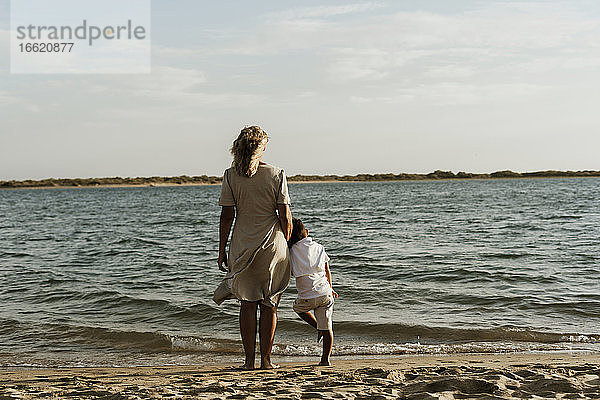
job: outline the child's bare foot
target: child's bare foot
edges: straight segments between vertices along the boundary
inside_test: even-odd
[[[317,365],[322,366],[331,366],[331,362],[328,360],[321,360],[319,364]]]

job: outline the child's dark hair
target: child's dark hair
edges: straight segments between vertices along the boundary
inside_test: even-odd
[[[292,233],[288,244],[290,248],[296,243],[309,235],[302,221],[297,218],[293,218],[292,221],[293,226],[292,229]]]

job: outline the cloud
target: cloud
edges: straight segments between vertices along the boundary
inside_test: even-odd
[[[208,53],[206,49],[191,48],[177,47],[172,47],[157,45],[152,45],[152,57],[159,57],[167,59],[172,59],[178,57],[187,57],[191,56],[207,54]]]
[[[566,72],[568,71],[572,72],[597,70],[600,66],[600,52],[596,51],[596,53],[584,51],[584,49],[563,49],[551,55],[534,56],[528,59],[524,59],[517,64],[510,64],[500,65],[494,70],[504,73],[514,73],[536,75],[541,76],[554,71]]]
[[[11,76],[12,82],[11,89],[0,91],[0,107],[7,105],[15,105],[24,110],[43,112],[46,118],[51,118],[52,113],[67,109],[83,109],[77,120],[86,127],[97,126],[113,126],[118,128],[123,121],[131,123],[145,123],[153,120],[155,123],[197,121],[207,116],[209,107],[244,107],[260,104],[264,101],[263,95],[239,91],[215,90],[208,87],[206,74],[201,70],[189,68],[179,68],[161,65],[153,68],[152,74],[128,75],[66,75],[57,77],[52,75],[36,75],[32,78],[28,76]],[[60,92],[62,96],[49,98],[48,94]]]
[[[168,107],[209,104],[267,102],[277,97],[279,103],[299,101],[298,92],[314,92],[334,96],[342,96],[354,103],[459,105],[511,103],[522,98],[530,99],[552,91],[572,79],[572,74],[584,71],[594,72],[600,65],[600,28],[597,19],[565,2],[481,2],[469,10],[451,13],[415,11],[391,11],[391,5],[381,12],[382,4],[371,2],[356,3],[344,6],[295,8],[257,18],[257,25],[250,28],[226,27],[208,47],[194,48],[177,48],[157,47],[155,52],[167,62],[180,59],[217,60],[233,56],[237,65],[231,76],[244,76],[240,83],[259,82],[259,95],[233,91],[208,94],[205,89],[211,86],[202,81],[203,75],[182,71],[161,71],[169,76],[160,77],[153,83],[143,84],[138,93],[173,102]],[[276,64],[295,58],[302,60],[299,64],[285,67],[300,80],[313,77],[302,89],[292,88],[286,97],[273,81],[273,72],[266,63]],[[343,16],[362,12],[368,14],[349,20]],[[196,79],[196,85],[187,84]]]
[[[257,56],[270,55],[279,55],[300,50],[307,50],[313,52],[329,46],[327,38],[337,36],[332,30],[335,26],[325,21],[308,19],[291,19],[275,21],[261,25],[251,32],[240,32],[238,37],[228,41],[213,50],[213,54],[227,54]]]
[[[427,68],[423,73],[426,76],[434,79],[447,80],[451,80],[468,78],[474,75],[475,72],[473,68],[467,65],[445,64],[447,65],[434,65]]]
[[[323,6],[294,8],[278,12],[267,13],[258,18],[260,23],[247,29],[237,28],[224,28],[219,31],[205,32],[218,44],[197,49],[159,47],[153,48],[156,56],[227,55],[245,55],[249,56],[264,55],[278,55],[288,51],[305,50],[313,51],[322,48],[330,47],[333,41],[337,45],[341,45],[346,42],[343,30],[329,17],[342,16],[375,10],[383,7],[380,3],[372,2],[365,2],[336,6]]]
[[[335,6],[324,6],[302,7],[287,10],[280,12],[268,14],[267,17],[278,20],[285,19],[289,20],[315,18],[323,18],[356,13],[361,13],[383,7],[380,3],[370,2],[364,2],[362,3],[358,3]]]
[[[541,70],[568,68],[594,68],[597,60],[600,55],[599,25],[597,21],[567,7],[563,10],[538,5],[529,7],[523,2],[520,7],[486,8],[459,14],[449,15],[421,12],[401,12],[386,16],[379,16],[361,24],[330,26],[328,34],[323,45],[331,48],[328,75],[335,82],[369,81],[378,80],[385,82],[403,76],[426,79],[466,79],[502,67],[507,70],[534,70],[536,65],[531,64],[533,58]],[[354,46],[341,49],[337,46],[338,36],[342,36]]]
[[[88,90],[93,93],[112,92],[156,99],[169,98],[192,93],[199,91],[200,87],[207,81],[204,72],[196,69],[189,69],[166,66],[154,66],[151,74],[142,74],[135,76],[123,76],[117,75],[95,80],[92,79],[88,80]]]
[[[11,104],[18,103],[22,101],[22,99],[13,95],[8,92],[4,91],[0,91],[0,106],[3,106]]]
[[[508,102],[512,103],[528,101],[533,96],[537,96],[544,93],[545,87],[526,83],[507,83],[471,84],[460,82],[445,82],[440,84],[428,84],[401,88],[392,94],[379,96],[350,96],[350,102],[364,104],[401,104],[416,103],[440,106],[483,105]]]
[[[200,117],[197,111],[208,106],[232,106],[241,107],[259,104],[263,101],[264,96],[251,93],[228,91],[211,92],[206,85],[208,81],[204,72],[196,69],[179,68],[168,66],[154,66],[150,75],[128,76],[110,76],[93,79],[86,79],[84,83],[79,83],[80,87],[92,95],[96,95],[100,98],[113,97],[115,101],[105,105],[99,112],[104,116],[116,121],[123,120],[154,120],[158,121],[175,120],[179,123],[196,120],[205,116]],[[60,86],[65,87],[64,81]]]
[[[330,76],[333,81],[372,80],[377,80],[384,79],[389,73],[389,69],[400,66],[404,63],[395,54],[379,49],[355,49],[349,48],[336,50],[334,58],[329,67]]]
[[[0,53],[6,55],[10,54],[10,31],[5,29],[0,29]],[[10,70],[10,65],[9,57],[0,57],[0,71],[5,70]]]
[[[196,69],[191,69],[179,68],[168,66],[158,66],[152,68],[152,73],[148,75],[141,75],[135,79],[128,79],[124,84],[128,89],[137,94],[144,96],[164,96],[164,95],[192,93],[197,91],[207,80],[204,72]]]
[[[457,13],[441,13],[418,11],[393,11],[391,6],[373,2],[361,2],[347,5],[293,8],[257,18],[258,24],[247,29],[233,28],[221,33],[209,46],[195,49],[156,48],[156,55],[167,57],[191,57],[195,55],[207,57],[237,56],[243,62],[243,57],[284,57],[291,55],[305,54],[304,68],[317,68],[310,65],[314,61],[322,78],[334,84],[379,82],[384,85],[406,79],[448,81],[465,80],[487,74],[515,71],[520,73],[536,67],[530,62],[537,59],[541,68],[593,68],[596,62],[584,62],[590,58],[595,59],[600,47],[600,30],[597,20],[569,2],[480,2],[477,8]],[[369,14],[347,21],[346,15],[365,12]],[[564,53],[568,48],[570,55]]]

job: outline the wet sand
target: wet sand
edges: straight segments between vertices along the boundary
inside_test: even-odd
[[[524,354],[483,354],[427,356],[411,356],[377,359],[333,360],[333,367],[318,367],[311,363],[284,363],[278,370],[262,371],[239,371],[231,366],[183,366],[39,369],[14,367],[0,369],[0,399],[64,398],[69,399],[160,399],[167,398],[196,399],[398,399],[510,399],[514,398],[600,399],[600,354],[530,353]]]

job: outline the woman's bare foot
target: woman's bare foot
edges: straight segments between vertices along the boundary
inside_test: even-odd
[[[254,363],[245,363],[238,368],[241,370],[254,370],[255,368]]]
[[[319,364],[317,365],[322,366],[331,366],[331,362],[328,360],[321,360]]]
[[[261,364],[260,370],[261,369],[263,370],[276,369],[280,367],[278,364],[273,364],[275,363],[267,362],[269,363]]]

